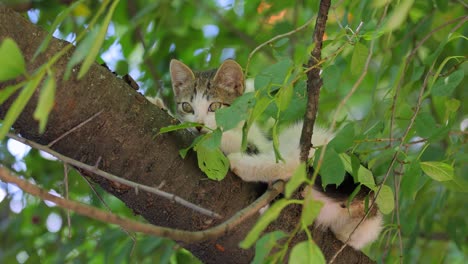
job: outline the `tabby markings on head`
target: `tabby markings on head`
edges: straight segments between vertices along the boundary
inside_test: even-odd
[[[225,106],[229,106],[235,99],[243,94],[244,90],[244,79],[242,70],[239,64],[232,60],[227,60],[217,69],[198,72],[194,72],[187,66],[178,60],[172,59],[170,65],[170,71],[175,100],[177,104],[177,114],[179,119],[184,122],[197,122],[211,129],[216,129],[216,125],[214,112],[219,109]],[[202,132],[208,132],[206,128],[198,127],[197,129]]]

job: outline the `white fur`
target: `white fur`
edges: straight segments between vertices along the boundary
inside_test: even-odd
[[[192,114],[184,114],[182,122],[193,122],[200,123],[211,129],[215,129],[217,127],[216,124],[214,112],[208,111],[211,102],[207,101],[205,96],[201,94],[196,94],[196,95],[191,104],[194,111]],[[203,127],[202,132],[206,133],[210,131]],[[182,105],[177,106],[182,108]],[[181,113],[183,111],[180,109]]]
[[[359,226],[358,225],[365,213],[362,205],[363,201],[356,200],[351,203],[350,208],[342,208],[338,202],[328,197],[323,193],[309,187],[305,192],[310,192],[313,199],[323,202],[323,206],[315,221],[316,227],[325,229],[329,228],[341,242],[347,242],[347,244],[357,250],[360,250],[361,248],[377,239],[383,227],[382,224],[382,214],[379,212],[374,216],[366,218]],[[306,199],[310,199],[308,195],[306,194]],[[355,228],[356,229],[352,235],[351,234]]]
[[[276,159],[272,143],[268,144],[266,149],[260,151],[259,155],[250,155],[243,153],[235,152],[228,155],[232,171],[245,181],[251,181],[272,182],[276,180],[288,180],[292,175],[298,166],[300,158],[300,146],[299,142],[303,123],[299,122],[284,129],[279,136],[279,150],[283,160],[276,161]],[[312,142],[314,146],[321,146],[332,138],[332,134],[322,129],[316,127],[313,135]],[[267,140],[257,137],[253,137],[251,141],[256,143],[260,140]],[[314,155],[316,149],[310,149],[309,158]]]
[[[153,104],[159,107],[160,109],[167,110],[167,108],[164,103],[162,99],[158,97],[147,97],[148,101],[149,101]]]

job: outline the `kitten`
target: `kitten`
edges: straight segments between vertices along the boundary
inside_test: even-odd
[[[242,68],[233,60],[227,60],[217,69],[198,72],[194,72],[180,61],[172,60],[170,64],[170,72],[176,107],[176,117],[183,122],[196,122],[204,125],[191,130],[206,133],[217,127],[215,119],[215,110],[231,105],[233,101],[244,93],[244,78]],[[253,151],[245,153],[241,152],[242,130],[244,122],[240,122],[236,128],[223,132],[220,147],[229,159],[231,170],[244,181],[271,182],[278,180],[288,180],[299,165],[300,147],[299,141],[303,122],[299,122],[284,129],[279,136],[279,150],[284,160],[276,162],[275,154],[272,143],[255,123],[251,127],[248,133],[247,141]],[[334,191],[328,188],[325,193],[317,184],[310,192],[314,200],[322,201],[324,205],[316,221],[317,226],[331,229],[339,239],[345,242],[364,214],[364,202],[366,194],[365,190],[353,200],[349,208],[346,208],[346,202],[352,190],[338,188]],[[382,215],[374,208],[368,218],[358,227],[347,243],[356,249],[360,249],[366,244],[376,239],[381,229]],[[313,146],[319,146],[324,144],[332,138],[333,134],[315,126],[312,140]],[[314,156],[315,149],[310,149],[309,158]],[[340,198],[333,195],[342,192]]]
[[[223,107],[229,106],[235,99],[243,94],[244,90],[244,79],[241,67],[233,60],[227,60],[217,69],[199,72],[194,72],[180,61],[175,60],[171,60],[170,67],[170,71],[174,96],[176,104],[176,117],[183,122],[195,122],[205,125],[196,128],[197,132],[205,133],[217,128],[215,117],[215,111]],[[234,153],[240,153],[242,140],[242,129],[243,123],[239,123],[237,127],[224,132],[222,136],[220,149],[227,155]],[[255,152],[265,153],[271,144],[258,126],[254,124],[249,131],[247,141],[254,146]]]
[[[222,107],[229,106],[235,99],[244,93],[244,79],[241,67],[233,60],[226,60],[218,69],[201,72],[193,72],[185,65],[179,61],[172,60],[170,66],[173,90],[177,106],[177,117],[184,122],[198,122],[212,129],[216,128],[215,111]],[[279,150],[284,160],[277,163],[272,143],[255,123],[250,128],[247,139],[248,143],[253,146],[255,155],[241,152],[242,130],[244,123],[240,122],[237,127],[223,133],[220,148],[229,158],[232,171],[245,181],[270,182],[277,180],[286,180],[290,178],[299,164],[300,147],[299,142],[302,126],[302,121],[283,130],[279,136]],[[315,128],[312,143],[316,146],[324,145],[333,135],[320,128]],[[209,131],[199,126],[198,131],[204,133]],[[309,157],[313,156],[315,150],[311,149]]]

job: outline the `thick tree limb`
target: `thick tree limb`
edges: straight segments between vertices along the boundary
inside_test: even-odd
[[[31,147],[48,153],[49,154],[54,156],[65,163],[65,164],[69,164],[86,171],[98,175],[116,183],[120,183],[133,188],[155,194],[161,197],[177,203],[200,213],[215,218],[222,219],[222,216],[216,213],[204,208],[200,208],[200,207],[173,194],[169,193],[163,191],[158,188],[148,186],[137,183],[118,177],[107,172],[101,170],[96,166],[88,165],[83,163],[60,154],[54,151],[47,147],[17,136],[13,134],[8,134],[7,136]],[[55,140],[48,145],[52,145],[57,140]]]
[[[170,116],[150,103],[142,96],[104,67],[97,64],[92,65],[88,74],[78,81],[75,74],[79,69],[73,69],[71,78],[67,81],[63,80],[64,71],[73,49],[54,65],[57,84],[55,104],[49,116],[48,125],[44,134],[38,133],[38,125],[33,116],[39,92],[37,90],[13,127],[22,137],[46,146],[99,111],[103,113],[51,146],[53,150],[71,158],[92,166],[100,159],[99,169],[143,185],[154,186],[164,181],[164,191],[175,194],[204,208],[212,208],[216,211],[223,212],[224,219],[214,220],[172,202],[144,192],[136,192],[131,188],[102,178],[85,171],[80,172],[90,177],[103,188],[125,202],[127,206],[153,224],[174,228],[194,231],[203,230],[221,223],[252,202],[259,196],[258,186],[251,184],[247,184],[231,174],[221,183],[207,180],[205,175],[197,168],[196,155],[189,154],[184,161],[178,154],[179,149],[186,147],[192,142],[193,136],[184,130],[168,134],[157,135],[160,128],[175,122]],[[28,72],[33,72],[69,43],[52,38],[47,50],[32,61],[33,55],[47,33],[32,24],[20,15],[0,5],[0,41],[8,37],[16,41],[24,56]],[[246,221],[233,232],[229,232],[219,239],[185,246],[205,262],[229,263],[226,259],[235,259],[248,261],[253,255],[253,250],[240,250],[237,246],[255,221],[255,217]],[[0,106],[0,118],[4,117],[16,95]],[[215,248],[215,244],[220,244],[230,250],[226,252],[220,252]],[[22,80],[16,80],[12,82],[0,83],[0,90],[11,84]]]
[[[179,157],[178,150],[189,145],[193,139],[192,135],[184,130],[168,134],[156,135],[160,128],[170,124],[175,121],[163,111],[152,105],[142,96],[102,66],[94,64],[86,75],[79,81],[74,74],[68,81],[63,81],[63,75],[72,50],[55,64],[55,75],[57,79],[57,88],[54,107],[49,117],[48,125],[44,134],[37,133],[38,124],[32,117],[37,102],[38,90],[34,95],[14,125],[15,131],[25,138],[46,146],[99,111],[104,111],[84,126],[78,128],[51,146],[52,150],[92,166],[99,160],[99,169],[145,185],[151,186],[164,181],[164,190],[217,212],[223,212],[224,220],[214,220],[154,195],[143,192],[136,192],[132,189],[83,171],[81,173],[90,177],[103,188],[125,202],[127,206],[153,224],[173,228],[196,231],[203,230],[217,225],[251,203],[260,195],[258,185],[244,182],[230,174],[221,182],[209,181],[198,168],[195,155],[189,154],[184,161]],[[8,36],[16,41],[26,59],[28,72],[33,72],[68,43],[53,38],[47,50],[33,61],[32,56],[46,35],[44,31],[33,25],[19,14],[0,6],[0,42]],[[183,245],[206,263],[249,263],[252,259],[254,250],[242,250],[237,247],[239,243],[250,229],[257,217],[252,217],[241,224],[232,232],[228,232],[220,238],[200,243]],[[331,233],[314,230],[314,238],[328,259],[341,244]],[[270,226],[271,230],[292,230],[291,226],[300,219],[300,207],[286,208],[280,219]],[[348,248],[337,259],[336,263],[368,263],[369,259],[361,253]],[[4,117],[16,95],[0,106],[0,118]],[[11,84],[22,81],[18,79],[12,82],[0,83],[0,90]],[[226,250],[222,252],[216,248],[216,244],[222,245]],[[79,72],[76,68],[71,72]]]

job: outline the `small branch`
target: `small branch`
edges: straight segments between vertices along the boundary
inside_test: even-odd
[[[312,141],[313,129],[318,109],[319,93],[323,83],[320,74],[320,66],[315,67],[321,60],[321,52],[324,33],[328,16],[328,12],[331,4],[331,0],[321,0],[320,3],[319,12],[316,21],[313,38],[315,46],[311,53],[311,57],[308,62],[307,68],[313,68],[307,72],[307,92],[308,96],[307,101],[307,108],[304,117],[304,121],[300,141],[301,150],[300,159],[302,162],[306,162],[312,145]]]
[[[65,163],[63,164],[64,172],[64,176],[65,192],[65,196],[64,194],[65,199],[69,199],[69,190],[68,179],[68,175],[69,169],[67,164]],[[71,225],[70,210],[66,210],[67,221],[68,229],[68,237],[71,238]]]
[[[218,214],[209,210],[200,207],[173,194],[165,192],[156,188],[144,185],[118,177],[114,175],[99,169],[94,166],[91,166],[65,156],[57,152],[52,150],[46,146],[37,143],[18,136],[14,134],[8,133],[7,136],[18,141],[22,143],[30,146],[36,149],[41,150],[50,154],[56,157],[62,161],[66,163],[88,171],[112,181],[120,183],[155,194],[159,196],[175,202],[186,207],[205,215],[216,218],[220,219],[223,217]]]
[[[304,29],[315,20],[312,18],[311,18],[303,25],[289,32],[283,34],[277,35],[269,40],[263,43],[258,46],[251,52],[249,54],[245,70],[245,74],[247,74],[251,60],[254,54],[259,50],[265,46],[270,44],[275,41],[282,38],[296,33]]]
[[[454,23],[460,21],[460,23],[454,27],[453,31],[462,25],[468,20],[468,16],[463,16],[456,18],[445,23],[439,26],[431,31],[424,37],[420,40],[412,50],[410,54],[406,57],[403,72],[402,70],[402,75],[396,87],[392,102],[391,111],[390,127],[389,132],[389,137],[393,139],[393,125],[395,121],[396,104],[399,97],[399,93],[404,82],[405,76],[411,60],[412,60],[419,48],[435,33],[449,25]],[[389,144],[390,148],[392,145],[392,141],[390,141]]]
[[[52,202],[63,208],[72,210],[77,213],[104,222],[118,225],[127,230],[137,232],[141,232],[146,234],[170,238],[174,240],[190,243],[214,239],[231,231],[246,219],[255,214],[264,206],[277,196],[284,188],[284,183],[280,181],[276,183],[258,199],[249,206],[238,212],[225,222],[212,228],[206,230],[193,232],[174,229],[143,223],[129,219],[80,203],[56,196],[42,189],[27,181],[11,175],[5,168],[0,167],[0,179],[6,182],[15,184],[24,191],[30,194]]]
[[[418,102],[415,110],[408,126],[403,136],[399,146],[400,148],[404,145],[404,141],[408,135],[414,123],[421,106],[423,96],[425,89],[427,86],[429,77],[434,66],[433,63],[431,67],[426,75],[418,97]],[[393,167],[397,160],[398,150],[393,156],[391,162],[383,179],[372,200],[372,202],[365,216],[361,220],[356,227],[351,233],[348,239],[345,243],[347,243],[349,239],[354,233],[356,229],[368,216],[371,211],[375,205],[375,201],[380,192],[382,187],[387,180]],[[335,254],[331,260],[330,264],[334,261],[339,254],[343,251],[347,244],[344,244]],[[402,254],[400,257],[400,261],[402,261]],[[402,231],[398,227],[398,232]],[[402,248],[402,244],[400,244],[400,248]]]
[[[366,75],[368,70],[373,53],[375,42],[376,39],[373,39],[370,44],[369,52],[365,63],[364,68],[360,76],[353,86],[351,90],[340,103],[336,111],[332,123],[331,127],[332,131],[336,125],[338,114],[343,106],[347,101],[354,93],[356,91]],[[348,238],[343,245],[335,254],[330,260],[329,264],[332,264],[343,250],[344,250],[347,244],[351,237],[359,226],[366,220],[369,214],[376,203],[376,198],[380,192],[381,189],[384,183],[382,183],[378,189],[374,196],[367,212],[353,230],[350,234]],[[387,13],[388,9],[388,4],[387,4],[382,15],[379,20],[377,27],[378,29]],[[320,165],[322,161],[327,145],[325,145],[320,157],[318,164]],[[396,159],[393,159],[390,168],[392,167]],[[394,140],[390,137],[390,143]],[[393,157],[396,158],[396,155]]]
[[[89,118],[63,134],[56,139],[51,142],[47,145],[47,147],[51,147],[56,143],[65,137],[78,129],[91,121],[101,114],[105,110],[102,110],[100,111]]]
[[[82,176],[82,177],[88,185],[98,199],[104,206],[108,212],[111,212],[111,210],[107,203],[106,203],[102,197],[96,190],[88,178],[84,176]],[[132,249],[131,252],[134,249],[136,242],[135,236],[132,234],[127,230],[121,227],[122,232],[123,231],[132,239],[133,243]],[[65,198],[68,200],[68,197]],[[67,212],[69,211],[68,209]]]

